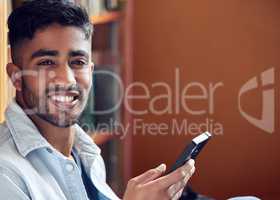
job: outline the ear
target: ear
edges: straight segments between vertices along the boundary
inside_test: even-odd
[[[90,65],[91,73],[93,73],[95,64],[93,63],[95,62],[91,62]]]
[[[12,63],[8,63],[6,67],[6,70],[9,77],[17,91],[21,91],[22,89],[22,72],[20,68],[16,65]]]

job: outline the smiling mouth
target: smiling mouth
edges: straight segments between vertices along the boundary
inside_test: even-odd
[[[61,109],[65,110],[73,108],[79,101],[81,96],[79,92],[65,92],[61,93],[59,92],[55,92],[57,93],[52,93],[48,94],[48,98],[50,99],[51,103],[55,105],[57,108],[61,110]]]

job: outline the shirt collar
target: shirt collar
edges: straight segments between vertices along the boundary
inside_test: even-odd
[[[5,114],[7,125],[11,133],[13,139],[18,150],[20,154],[24,157],[32,151],[41,148],[53,148],[48,142],[40,133],[36,126],[17,103],[13,100],[10,104],[6,110]],[[86,133],[85,133],[78,124],[74,125],[75,131],[75,135],[74,146],[77,150],[78,154],[85,155],[100,154],[100,150],[99,148]]]

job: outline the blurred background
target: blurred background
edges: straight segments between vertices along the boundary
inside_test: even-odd
[[[95,27],[93,39],[93,60],[96,65],[94,76],[94,85],[88,105],[80,120],[81,125],[102,149],[107,168],[108,182],[118,194],[122,194],[128,180],[164,162],[170,167],[186,145],[200,132],[208,130],[215,135],[196,160],[196,172],[190,183],[191,187],[198,192],[217,199],[223,199],[240,195],[254,195],[265,200],[280,200],[280,172],[279,98],[280,6],[279,0],[207,0],[202,1],[192,0],[80,0],[75,2],[85,6]],[[0,113],[2,122],[5,108],[15,93],[6,78],[5,66],[9,59],[9,46],[7,42],[7,33],[6,20],[8,15],[21,1],[1,0],[0,5]],[[174,129],[174,123],[186,125],[178,129]]]

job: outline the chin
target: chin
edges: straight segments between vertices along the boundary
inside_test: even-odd
[[[69,117],[69,116],[64,118],[64,120],[62,117],[47,115],[42,115],[38,114],[39,117],[43,120],[53,125],[54,126],[61,128],[66,128],[70,127],[75,124],[78,123],[79,115]]]

